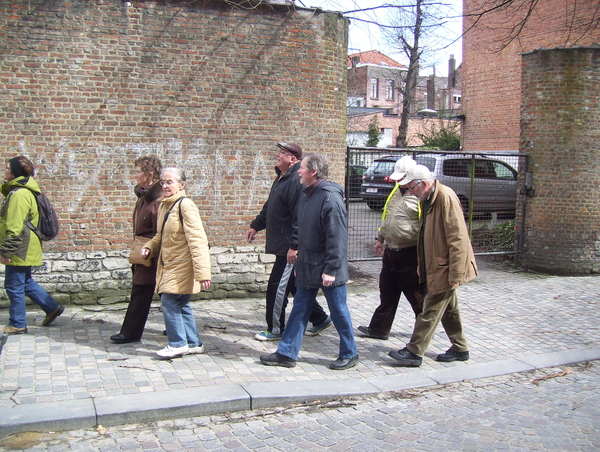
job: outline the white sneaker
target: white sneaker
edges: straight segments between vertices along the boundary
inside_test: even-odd
[[[171,358],[183,355],[187,353],[189,349],[188,344],[181,347],[173,347],[168,345],[157,352],[157,355],[163,358]]]
[[[202,354],[205,352],[203,343],[202,345],[201,345],[197,347],[189,347],[187,354]]]

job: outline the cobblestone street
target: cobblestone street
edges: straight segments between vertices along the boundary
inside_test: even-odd
[[[565,366],[428,388],[403,391],[372,397],[342,399],[323,403],[318,402],[266,410],[247,411],[215,416],[163,421],[147,424],[39,434],[32,433],[12,435],[2,442],[5,451],[15,447],[33,451],[176,451],[180,450],[209,451],[331,451],[503,451],[596,451],[600,449],[600,367],[597,361],[570,366]]]

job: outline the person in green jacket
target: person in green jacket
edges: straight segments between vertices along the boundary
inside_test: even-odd
[[[27,221],[36,226],[39,222],[39,215],[37,203],[33,193],[39,193],[40,189],[34,178],[34,168],[32,162],[22,155],[9,160],[4,171],[4,183],[1,188],[4,199],[0,207],[0,262],[6,266],[4,286],[10,301],[9,316],[9,324],[2,330],[9,334],[27,334],[25,294],[47,314],[42,322],[42,326],[48,326],[64,312],[64,307],[58,304],[32,277],[32,266],[42,266],[42,247],[41,240],[27,225]]]

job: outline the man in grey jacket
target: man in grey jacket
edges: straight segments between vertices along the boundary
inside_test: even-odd
[[[278,150],[276,156],[277,160],[275,169],[278,176],[273,184],[268,198],[261,211],[252,222],[246,234],[247,243],[252,242],[257,232],[266,229],[266,253],[276,256],[268,282],[266,296],[266,315],[267,329],[255,335],[255,339],[261,341],[274,341],[280,339],[285,328],[285,314],[289,293],[296,294],[295,278],[293,270],[298,250],[297,240],[298,230],[297,207],[302,188],[298,174],[303,151],[297,144],[281,142],[277,144]],[[310,336],[315,336],[333,323],[319,304],[315,302],[309,321],[314,325],[304,333]]]
[[[358,363],[358,354],[353,333],[351,317],[347,306],[346,291],[346,283],[348,279],[347,244],[348,239],[347,224],[347,214],[343,198],[343,189],[339,184],[325,180],[328,174],[328,158],[323,155],[310,155],[304,158],[298,171],[302,185],[306,187],[299,201],[298,214],[298,255],[296,263],[296,293],[292,310],[286,327],[276,352],[268,355],[260,355],[261,364],[272,366],[295,367],[306,326],[319,289],[323,291],[329,307],[332,321],[340,336],[340,346],[338,358],[328,366],[333,370],[349,369]]]

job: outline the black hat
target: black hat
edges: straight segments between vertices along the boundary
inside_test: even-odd
[[[289,152],[290,153],[299,160],[302,158],[302,150],[297,144],[281,142],[277,144],[278,147]]]

